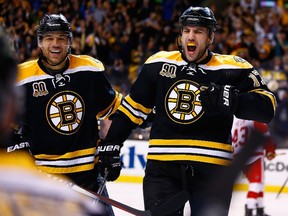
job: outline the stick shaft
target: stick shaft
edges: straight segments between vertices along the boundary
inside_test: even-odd
[[[70,189],[72,189],[89,197],[96,200],[100,200],[106,203],[114,206],[122,210],[134,215],[141,216],[152,216],[150,211],[144,211],[136,209],[125,204],[121,203],[117,201],[101,195],[86,190],[72,183],[68,185],[72,188]]]
[[[100,184],[99,183],[99,187],[97,193],[98,194],[102,194],[106,184],[107,180],[107,179],[109,172],[107,169],[107,167],[104,172],[104,176]],[[99,198],[98,198],[93,201],[93,205],[97,205],[99,201]]]
[[[288,181],[288,175],[282,186],[277,194],[276,198],[278,198],[281,193],[286,185]]]

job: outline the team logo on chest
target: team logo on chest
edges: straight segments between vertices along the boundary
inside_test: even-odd
[[[49,124],[55,131],[61,134],[68,135],[75,133],[79,128],[81,124],[84,117],[84,102],[82,98],[77,93],[69,91],[65,91],[57,94],[52,97],[48,103],[46,109],[46,117]]]
[[[200,118],[203,114],[201,103],[199,98],[200,94],[199,85],[196,83],[189,80],[181,80],[173,84],[169,90],[166,95],[165,100],[165,106],[166,112],[172,121],[182,124],[188,124],[193,122]]]

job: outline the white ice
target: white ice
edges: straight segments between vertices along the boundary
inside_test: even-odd
[[[107,187],[110,197],[111,198],[118,201],[126,204],[137,209],[144,210],[143,199],[142,185],[139,183],[132,183],[112,182],[108,182]],[[266,192],[264,196],[265,209],[265,213],[271,216],[288,216],[288,192],[281,194],[276,199],[277,193]],[[229,214],[229,216],[244,216],[244,209],[246,192],[237,192],[239,191],[233,193]],[[132,215],[117,208],[114,209],[115,216],[129,216]]]

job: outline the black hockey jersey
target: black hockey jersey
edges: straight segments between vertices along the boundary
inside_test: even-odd
[[[24,122],[24,130],[27,135],[31,153],[33,154],[37,167],[49,173],[57,173],[62,174],[71,173],[75,173],[92,170],[97,162],[96,152],[97,140],[99,140],[97,119],[108,118],[119,106],[122,95],[115,91],[107,80],[104,74],[104,67],[101,62],[91,57],[83,55],[79,56],[68,54],[69,64],[66,70],[54,75],[45,72],[40,60],[33,60],[19,65],[19,73],[17,84],[23,88],[26,96]]]
[[[147,159],[167,161],[195,161],[221,165],[226,165],[232,160],[231,133],[231,128],[233,120],[233,116],[229,115],[209,115],[204,112],[201,105],[199,85],[208,85],[213,82],[217,85],[229,85],[233,86],[239,90],[239,102],[235,115],[241,118],[252,119],[265,122],[273,119],[276,103],[274,96],[251,64],[239,57],[230,55],[221,55],[210,52],[206,61],[198,65],[191,63],[189,64],[181,58],[179,51],[169,51],[171,52],[160,51],[151,57],[145,62],[137,79],[133,85],[130,92],[122,102],[119,108],[120,115],[125,114],[134,124],[139,125],[143,123],[151,111],[155,109],[156,114],[152,124]]]

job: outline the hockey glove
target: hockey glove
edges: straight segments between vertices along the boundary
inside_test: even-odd
[[[265,154],[267,159],[270,160],[274,159],[276,155],[275,148],[276,150],[276,145],[272,139],[271,137],[267,137],[266,139],[265,146]]]
[[[236,110],[238,103],[238,90],[237,90],[233,87],[229,85],[220,86],[213,83],[209,84],[211,85],[205,86],[204,85],[200,86],[200,88],[201,92],[200,93],[200,98],[202,106],[205,112],[206,112],[211,115],[219,115],[224,114],[229,115],[233,115]]]
[[[106,168],[109,172],[107,177],[107,181],[114,181],[119,177],[122,167],[123,163],[124,162],[120,161],[120,150],[122,146],[122,144],[117,144],[105,143],[105,141],[101,141],[98,147],[99,159],[99,171],[102,176],[103,176]]]
[[[11,126],[11,131],[9,135],[5,141],[1,145],[7,149],[7,153],[11,153],[15,154],[21,152],[26,152],[30,154],[30,146],[27,138],[24,134],[23,129],[21,126],[14,124],[12,125]]]

